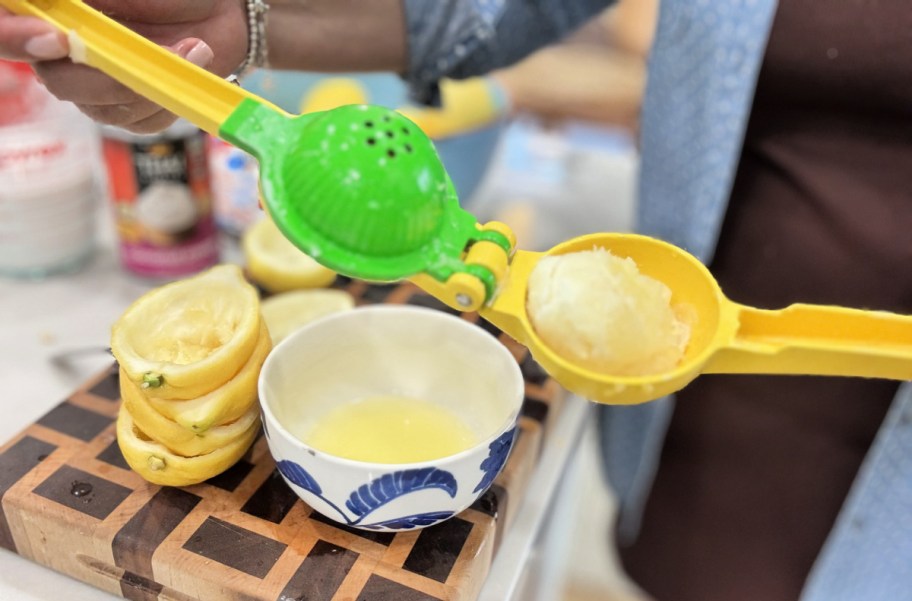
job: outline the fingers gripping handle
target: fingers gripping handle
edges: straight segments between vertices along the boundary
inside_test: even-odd
[[[204,130],[215,135],[221,124],[245,98],[256,98],[252,94],[185,60],[128,29],[78,0],[0,0],[0,5],[16,14],[37,17],[49,23],[68,35],[72,61],[85,63],[100,70],[141,95],[195,124]]]

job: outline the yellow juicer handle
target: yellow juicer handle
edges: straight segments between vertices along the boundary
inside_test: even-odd
[[[97,68],[146,98],[193,123],[210,134],[217,135],[221,125],[243,100],[250,99],[269,105],[264,100],[183,59],[132,31],[78,0],[0,0],[0,5],[16,14],[36,17],[54,26],[69,36],[71,60]]]
[[[733,338],[717,350],[702,369],[703,373],[751,373],[829,375],[869,377],[912,381],[912,316],[880,311],[872,311],[820,305],[795,304],[780,310],[762,310],[729,301],[723,310],[735,314],[738,326]]]

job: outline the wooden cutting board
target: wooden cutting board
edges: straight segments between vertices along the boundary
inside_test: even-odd
[[[565,396],[561,388],[543,372],[522,347],[471,313],[462,315],[500,339],[517,358],[526,380],[526,395],[518,440],[501,476],[472,507],[444,523],[419,531],[396,533],[364,532],[335,524],[317,514],[295,496],[279,476],[262,436],[243,459],[224,473],[204,483],[182,489],[148,484],[128,468],[116,443],[114,422],[120,401],[116,365],[91,378],[48,413],[0,447],[0,545],[38,563],[125,598],[146,601],[232,600],[309,601],[467,601],[477,598],[501,539],[524,493],[543,441]],[[340,278],[336,286],[349,291],[359,303],[408,303],[454,312],[412,285],[372,285]]]

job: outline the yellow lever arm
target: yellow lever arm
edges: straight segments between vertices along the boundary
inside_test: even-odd
[[[760,373],[852,376],[912,380],[912,316],[880,311],[864,310],[833,306],[795,304],[780,310],[759,309],[730,302],[730,310],[737,314],[738,328],[732,340],[717,351],[703,368],[703,373]]]
[[[516,238],[508,225],[493,221],[475,226],[482,232],[494,232],[504,237],[509,245],[510,252],[494,241],[480,239],[473,242],[462,259],[468,270],[454,273],[445,281],[439,281],[425,273],[416,274],[408,279],[416,285],[454,309],[465,312],[477,311],[483,307],[487,301],[491,301],[491,295],[480,275],[484,274],[493,284],[494,293],[506,280],[510,254],[516,245]]]
[[[145,97],[216,136],[222,123],[246,97],[265,103],[262,99],[183,59],[121,25],[78,0],[0,0],[0,5],[16,14],[37,17],[54,26],[68,35],[71,59],[98,69]]]

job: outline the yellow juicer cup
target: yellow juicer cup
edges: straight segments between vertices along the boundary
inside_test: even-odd
[[[763,310],[739,304],[727,299],[711,274],[695,257],[668,243],[642,235],[602,233],[578,237],[558,245],[544,253],[516,251],[510,263],[508,276],[492,304],[479,310],[482,316],[527,346],[545,370],[568,389],[590,400],[613,404],[634,404],[649,401],[679,390],[702,373],[802,374],[873,377],[900,380],[912,379],[912,316],[831,306],[796,304],[780,310]],[[691,337],[683,359],[674,370],[649,376],[618,376],[590,371],[555,353],[536,335],[526,312],[527,281],[534,267],[545,256],[588,250],[603,247],[619,257],[631,257],[642,273],[666,284],[672,292],[671,304],[681,306],[690,317]]]

